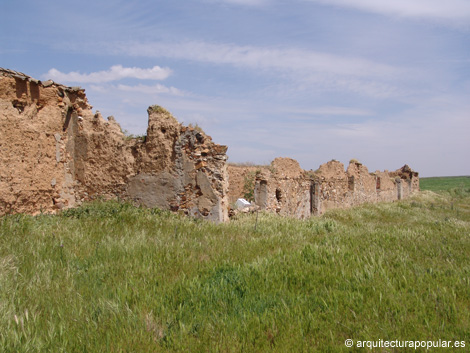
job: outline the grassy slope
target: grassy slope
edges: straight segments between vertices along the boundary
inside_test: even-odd
[[[240,352],[351,351],[344,346],[344,339],[465,340],[470,346],[470,198],[468,192],[454,196],[424,192],[411,200],[387,204],[369,205],[350,210],[335,210],[322,217],[301,221],[261,214],[255,231],[256,217],[246,216],[223,226],[200,222],[159,211],[138,209],[125,204],[97,203],[56,216],[8,216],[0,220],[0,346],[4,352],[126,352],[209,351]]]

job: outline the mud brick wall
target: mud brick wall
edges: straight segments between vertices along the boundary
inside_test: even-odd
[[[240,175],[254,178],[254,193],[255,203],[262,209],[267,211],[298,218],[303,218],[324,213],[328,209],[353,207],[364,203],[389,202],[409,197],[412,193],[419,190],[419,175],[406,165],[395,172],[382,171],[369,172],[367,167],[356,161],[352,160],[345,171],[343,163],[333,160],[322,165],[315,172],[302,170],[297,162],[289,158],[277,158],[268,166],[258,168],[255,174],[241,167],[230,166],[229,171],[230,179],[234,173],[239,180]],[[239,187],[229,189],[229,199],[235,199],[241,196]]]
[[[124,135],[113,117],[103,118],[98,111],[93,112],[83,89],[79,87],[68,87],[52,81],[41,82],[22,73],[0,68],[0,215],[21,212],[27,213],[52,212],[98,198],[131,200],[136,204],[148,207],[158,207],[217,222],[227,221],[229,205],[248,193],[257,205],[270,212],[302,218],[321,214],[331,208],[351,207],[367,202],[391,201],[406,198],[419,189],[419,174],[406,165],[392,173],[387,171],[370,173],[366,167],[357,161],[351,161],[346,171],[343,164],[334,160],[322,165],[315,172],[302,170],[297,161],[289,158],[277,158],[269,166],[227,167],[227,146],[215,144],[202,130],[184,126],[162,107],[152,105],[148,110],[148,129],[145,137],[131,138]]]
[[[148,207],[159,207],[218,222],[228,221],[228,181],[226,147],[213,143],[211,138],[202,131],[183,126],[166,110],[158,106],[152,106],[148,108],[149,123],[146,138],[128,138],[123,134],[119,125],[112,116],[104,120],[99,111],[93,112],[83,89],[76,87],[69,87],[50,81],[41,82],[22,73],[0,68],[0,214],[54,212],[60,209],[77,206],[82,202],[98,198],[113,199],[127,199]]]
[[[261,172],[265,168],[261,166],[251,166],[228,164],[227,168],[229,176],[228,201],[229,200],[229,205],[233,206],[238,198],[242,198],[251,199],[247,201],[254,201],[254,192],[255,178],[257,173]]]
[[[305,177],[305,173],[300,167],[297,161],[289,158],[277,158],[272,163],[270,168],[257,175],[255,186],[255,201],[261,208],[287,216],[293,216],[297,218],[304,218],[309,217],[311,212],[310,199],[310,180]]]

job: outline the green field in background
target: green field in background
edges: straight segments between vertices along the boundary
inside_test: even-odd
[[[448,191],[451,189],[465,189],[470,190],[470,176],[458,176],[456,177],[436,177],[420,178],[420,186],[421,190],[428,190],[436,192],[441,191]]]

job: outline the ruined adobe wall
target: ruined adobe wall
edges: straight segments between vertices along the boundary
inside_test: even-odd
[[[181,125],[169,112],[158,106],[148,108],[149,124],[146,139],[131,139],[124,136],[119,125],[111,116],[105,121],[99,112],[93,113],[83,89],[64,86],[51,81],[41,82],[21,73],[0,68],[0,215],[19,212],[26,213],[51,212],[97,198],[124,198],[149,207],[160,207],[215,221],[226,221],[228,217],[228,176],[226,166],[226,146],[214,144],[209,136],[200,131]]]
[[[245,166],[229,165],[228,169],[230,182],[229,191],[229,196],[230,204],[233,205],[238,198],[245,198],[252,202],[257,204],[261,209],[287,216],[294,216],[298,218],[304,218],[310,216],[310,180],[306,172],[301,169],[297,161],[289,158],[277,158],[268,166]],[[245,196],[251,195],[251,199]]]
[[[376,180],[377,200],[379,202],[384,202],[382,201],[390,202],[398,199],[398,192],[395,178],[391,176],[388,171],[377,171],[373,174],[376,176]],[[419,191],[419,178],[418,183],[414,191]]]
[[[278,158],[268,167],[227,167],[227,147],[213,143],[211,138],[198,129],[183,126],[166,110],[158,106],[148,107],[149,122],[146,138],[127,138],[113,117],[103,118],[98,111],[93,112],[83,89],[61,85],[52,81],[41,82],[19,72],[0,69],[0,215],[18,212],[31,213],[52,212],[98,198],[113,199],[128,199],[140,205],[163,208],[218,222],[227,220],[229,204],[245,194],[247,180],[254,200],[263,209],[285,215],[303,218],[323,213],[328,209],[354,206],[366,202],[391,201],[408,197],[419,188],[419,175],[406,165],[397,171],[369,173],[366,167],[357,161],[352,161],[345,172],[343,164],[337,161],[326,162],[315,172],[302,170],[296,161],[288,158]],[[229,173],[231,177],[230,187],[228,183]]]
[[[90,109],[82,91],[53,84],[47,82],[43,84],[23,74],[0,70],[0,214],[15,212],[22,212],[31,213],[51,210],[65,205],[74,206],[76,197],[74,188],[75,184],[74,177],[69,169],[70,161],[66,147],[67,131],[64,131],[65,113],[65,105],[64,100],[78,109]]]
[[[263,170],[267,169],[268,166],[242,165],[231,164],[229,163],[227,167],[229,177],[228,200],[232,207],[239,198],[244,198],[251,202],[255,201],[254,200],[254,190],[256,175],[260,173]]]
[[[316,183],[320,183],[320,189],[321,213],[332,208],[346,208],[356,206],[363,203],[388,202],[393,201],[398,199],[398,193],[396,181],[390,173],[377,171],[373,173],[369,172],[366,166],[356,161],[352,160],[345,171],[344,166],[341,162],[333,160],[324,164],[316,171],[314,181]]]
[[[392,178],[394,178],[395,182],[397,185],[398,199],[406,198],[410,196],[414,191],[419,190],[419,174],[411,169],[408,165],[404,165],[403,167],[393,172],[389,173]]]
[[[296,161],[288,158],[277,158],[272,162],[271,166],[259,169],[255,176],[254,189],[255,203],[262,209],[279,214],[303,218],[324,213],[327,209],[352,207],[368,202],[372,203],[397,200],[408,197],[414,192],[419,190],[419,175],[406,165],[402,168],[393,172],[383,171],[369,172],[367,167],[356,161],[352,160],[346,170],[341,162],[333,160],[322,165],[315,172],[302,170]],[[242,197],[240,195],[230,194],[230,198]],[[242,168],[238,167],[237,173],[240,174]],[[229,170],[230,178],[233,170]]]
[[[127,192],[128,197],[139,203],[149,207],[169,208],[175,211],[180,211],[192,216],[217,221],[228,221],[228,176],[226,162],[227,158],[226,154],[227,146],[213,144],[211,137],[207,135],[201,130],[183,126],[166,110],[157,106],[148,108],[149,122],[146,140],[137,144],[133,148],[133,152],[136,157],[135,175],[130,176]]]
[[[288,216],[293,216],[297,218],[305,218],[310,216],[310,180],[301,168],[297,161],[289,158],[276,158],[271,164],[270,168],[266,168],[256,175],[256,179],[254,191],[256,204],[263,209],[283,215]]]

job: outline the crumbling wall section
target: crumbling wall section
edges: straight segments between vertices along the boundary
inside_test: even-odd
[[[0,68],[0,214],[15,212],[23,212],[32,213],[45,212],[76,204],[75,180],[67,147],[68,136],[67,126],[72,118],[72,110],[91,109],[82,90],[56,84],[51,81],[41,82],[21,73]]]
[[[228,220],[228,176],[226,166],[226,146],[214,144],[209,136],[200,131],[182,126],[170,113],[158,106],[149,107],[149,124],[146,138],[129,139],[123,134],[118,123],[110,116],[106,121],[98,111],[94,113],[86,98],[84,90],[78,87],[69,87],[50,81],[41,82],[21,73],[0,68],[0,215],[19,212],[26,213],[53,212],[62,208],[73,207],[83,202],[97,198],[117,198],[130,199],[141,205],[169,209],[218,222]]]
[[[131,152],[133,144],[137,142],[128,139],[124,136],[118,123],[111,116],[105,121],[99,112],[94,113],[90,110],[79,112],[80,115],[74,113],[71,121],[67,129],[67,137],[66,150],[68,154],[69,167],[74,177],[76,184],[75,188],[79,202],[88,201],[97,198],[111,199],[120,198],[125,198],[125,193],[129,177],[134,174],[135,159]]]
[[[31,213],[52,212],[98,198],[116,198],[129,199],[140,205],[163,208],[218,222],[227,220],[229,204],[248,194],[260,208],[283,215],[303,218],[320,214],[331,208],[351,207],[366,202],[392,201],[406,198],[419,189],[419,175],[406,165],[392,173],[387,171],[371,173],[358,161],[352,160],[345,172],[343,164],[334,160],[324,164],[315,172],[302,170],[297,161],[287,158],[277,158],[267,167],[227,167],[226,146],[216,144],[200,129],[183,126],[166,110],[158,106],[149,106],[147,135],[141,138],[128,138],[122,132],[118,123],[111,117],[104,119],[98,111],[93,112],[81,87],[69,87],[50,81],[41,82],[21,73],[0,68],[0,215],[18,212]],[[233,182],[229,187],[229,172]]]
[[[319,166],[321,167],[313,174],[313,178],[319,185],[321,207],[316,213],[321,214],[327,209],[348,207],[352,206],[352,200],[353,185],[345,172],[343,163],[333,160]]]
[[[411,169],[406,163],[403,167],[393,172],[390,172],[390,176],[395,179],[396,184],[398,185],[397,190],[398,199],[408,198],[412,193],[418,190],[419,192],[419,174]]]
[[[297,218],[305,218],[310,216],[311,212],[311,197],[310,192],[311,184],[310,180],[305,173],[300,167],[297,161],[289,158],[276,158],[271,164],[270,168],[266,168],[256,175],[255,188],[255,203],[265,209],[269,211],[288,216],[293,216]]]
[[[315,172],[302,170],[296,161],[288,158],[276,158],[269,167],[261,168],[255,175],[254,193],[256,205],[265,210],[283,215],[305,218],[314,215],[320,215],[329,209],[353,207],[365,203],[371,203],[397,200],[408,197],[414,192],[419,190],[419,175],[406,165],[395,172],[381,171],[370,173],[365,165],[355,160],[351,160],[346,171],[343,164],[339,161],[333,160],[321,165]],[[241,195],[232,194],[236,189],[231,189],[230,198],[235,199]],[[236,173],[241,174],[240,169]]]
[[[364,165],[358,161],[352,160],[349,164],[346,171],[347,178],[350,185],[350,189],[351,205],[357,205],[362,203],[371,202],[377,202],[376,178],[375,175],[369,173],[368,168]]]
[[[133,148],[136,159],[136,173],[130,179],[127,191],[128,197],[143,205],[150,207],[168,207],[175,211],[179,211],[192,216],[217,221],[224,221],[228,219],[228,176],[226,162],[227,158],[226,153],[227,147],[213,143],[211,137],[205,134],[202,130],[183,126],[166,110],[158,106],[153,106],[148,109],[149,119],[148,129],[146,139]]]
[[[395,178],[392,177],[388,171],[376,171],[374,174],[376,179],[376,183],[377,199],[378,202],[390,202],[398,199],[397,194],[397,186]],[[417,189],[414,191],[419,190],[419,184]]]
[[[229,177],[228,199],[230,207],[231,205],[232,207],[239,198],[244,198],[252,203],[254,200],[254,191],[255,185],[256,175],[260,173],[268,167],[266,166],[240,165],[228,164],[227,168]]]

